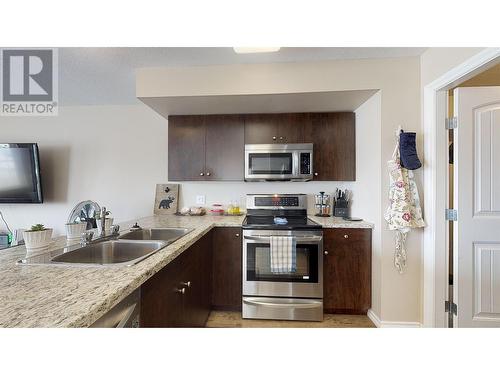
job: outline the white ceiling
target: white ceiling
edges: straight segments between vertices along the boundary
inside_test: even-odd
[[[235,54],[232,48],[223,47],[205,48],[59,48],[59,99],[60,105],[82,105],[135,104],[140,102],[135,96],[135,69],[145,67],[210,65],[223,64],[241,64],[283,62],[298,62],[343,59],[388,58],[418,56],[424,52],[426,48],[290,48],[282,48],[279,52],[264,54]]]

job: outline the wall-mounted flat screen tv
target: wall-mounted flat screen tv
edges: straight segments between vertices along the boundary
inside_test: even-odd
[[[40,170],[38,147],[36,143],[0,143],[0,204],[5,203],[42,203],[43,199]]]

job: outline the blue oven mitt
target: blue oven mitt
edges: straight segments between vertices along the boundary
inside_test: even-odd
[[[409,170],[415,170],[421,167],[422,165],[418,157],[416,147],[416,133],[412,132],[405,132],[401,131],[400,136],[400,159],[402,167],[403,167]]]

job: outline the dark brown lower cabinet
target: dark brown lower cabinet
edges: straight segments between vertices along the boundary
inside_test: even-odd
[[[371,229],[348,229],[334,228],[334,229],[323,229],[324,253],[324,312],[329,313],[352,314],[366,314],[371,305]]]
[[[160,271],[148,280],[141,288],[141,306],[140,327],[204,327],[211,309],[212,263],[212,232],[209,232]]]
[[[241,228],[218,227],[213,230],[213,269],[212,308],[218,310],[241,311],[242,303],[242,231]]]

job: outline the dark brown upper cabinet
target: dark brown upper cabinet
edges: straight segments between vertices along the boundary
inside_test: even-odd
[[[323,181],[355,181],[356,177],[356,146],[355,123],[355,114],[352,112],[338,112],[334,113],[309,113],[304,121],[304,130],[303,143],[314,143],[314,157],[313,164],[314,180]]]
[[[204,180],[205,168],[205,125],[204,116],[169,116],[168,127],[168,177],[170,181],[195,180]]]
[[[242,116],[238,115],[188,115],[184,116],[169,116],[168,154],[169,153],[168,167],[169,181],[213,180],[222,181],[229,181],[233,180],[240,181],[244,179],[244,122]]]
[[[301,143],[303,138],[303,122],[307,114],[284,113],[280,114],[251,114],[245,115],[245,144],[261,144],[284,143]]]
[[[355,116],[354,112],[333,112],[331,113],[296,113],[229,115],[195,115],[169,116],[169,162],[169,181],[244,181],[244,144],[299,143],[314,143],[313,174],[316,181],[354,181],[356,177],[356,159]]]
[[[205,117],[206,131],[206,160],[205,167],[207,180],[244,180],[244,124],[243,117],[238,115],[209,115]]]

